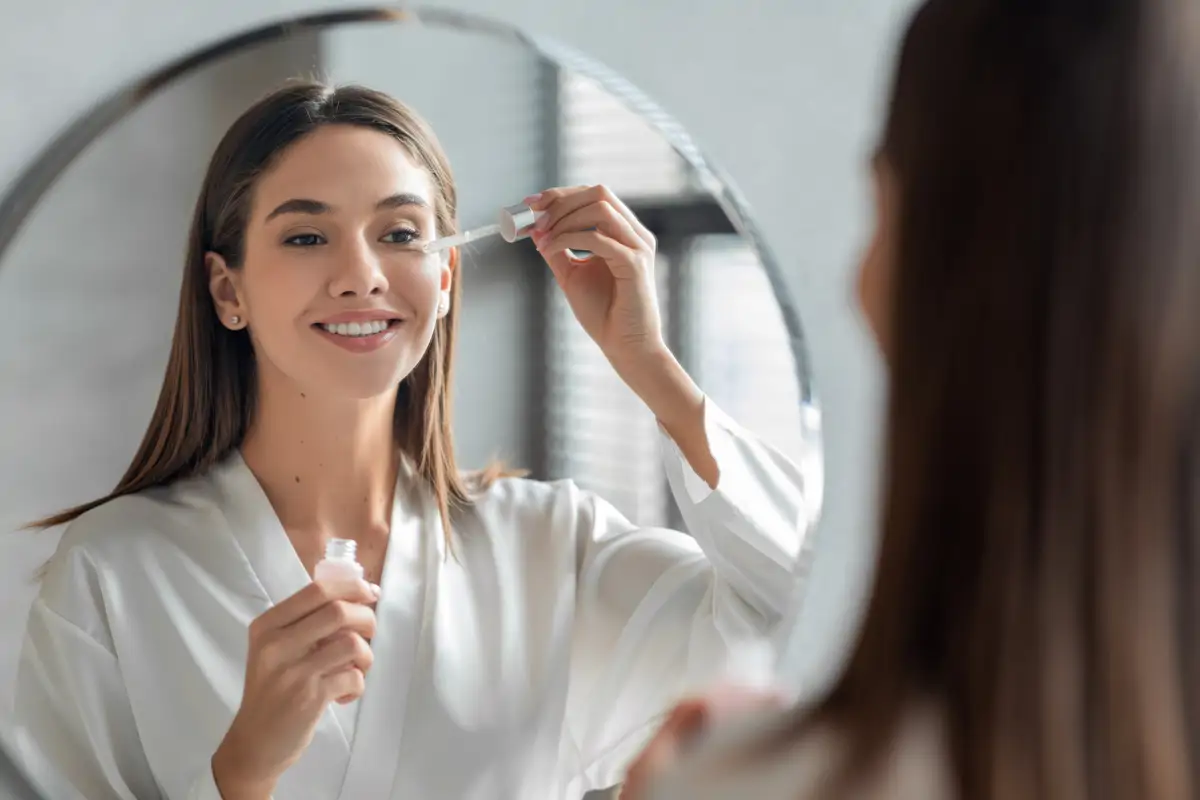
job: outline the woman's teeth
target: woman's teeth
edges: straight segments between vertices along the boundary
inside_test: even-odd
[[[360,323],[356,322],[333,324],[322,324],[321,327],[331,334],[354,337],[362,337],[375,335],[382,332],[388,328],[390,324],[386,319]]]

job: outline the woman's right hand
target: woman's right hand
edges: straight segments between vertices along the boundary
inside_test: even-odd
[[[250,625],[248,659],[242,703],[212,762],[213,776],[224,800],[268,799],[282,773],[299,758],[312,739],[318,721],[329,702],[348,703],[361,696],[373,657],[368,642],[374,636],[376,620],[371,606],[378,598],[378,588],[362,581],[332,585],[313,583],[259,616]]]

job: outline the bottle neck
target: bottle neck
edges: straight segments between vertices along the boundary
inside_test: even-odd
[[[324,555],[324,560],[357,563],[356,554],[357,544],[354,540],[340,539],[331,539],[326,543]]]

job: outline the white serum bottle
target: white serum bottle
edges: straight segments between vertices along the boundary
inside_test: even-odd
[[[364,571],[356,556],[357,544],[354,540],[333,538],[326,543],[323,559],[316,564],[313,575],[314,581],[326,585],[347,582],[352,582],[364,579]]]

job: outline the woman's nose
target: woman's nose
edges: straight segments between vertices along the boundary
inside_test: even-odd
[[[379,255],[365,243],[358,243],[338,255],[335,268],[335,273],[330,283],[330,293],[335,296],[372,296],[386,293],[388,284]]]

